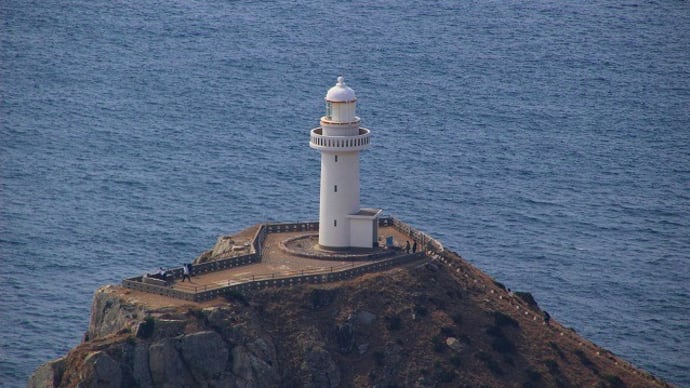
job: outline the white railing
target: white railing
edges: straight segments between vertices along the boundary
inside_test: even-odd
[[[359,128],[359,134],[354,136],[330,136],[322,135],[322,127],[311,129],[310,140],[310,147],[318,150],[333,151],[358,151],[368,148],[370,144],[370,130],[363,128]]]

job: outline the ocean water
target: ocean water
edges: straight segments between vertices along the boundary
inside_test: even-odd
[[[319,153],[308,147],[309,132],[324,112],[323,95],[341,73],[359,96],[358,114],[373,133],[373,147],[361,155],[362,205],[376,206],[434,236],[511,289],[529,291],[551,315],[589,339],[670,382],[690,387],[690,7],[689,1],[600,0],[591,2],[551,1],[345,1],[329,4],[317,1],[2,1],[0,5],[0,297],[0,386],[23,386],[37,365],[62,355],[79,343],[87,327],[92,293],[98,287],[161,266],[177,266],[212,246],[217,237],[263,221],[318,220]]]

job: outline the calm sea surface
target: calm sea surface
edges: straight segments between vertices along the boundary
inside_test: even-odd
[[[213,245],[217,237],[258,222],[318,219],[319,153],[308,147],[308,134],[323,113],[325,92],[342,73],[359,96],[358,114],[373,132],[374,146],[361,155],[362,204],[379,207],[427,232],[512,289],[530,291],[552,316],[595,342],[668,381],[690,388],[690,2],[674,1],[347,1],[324,5],[319,1],[3,1],[0,9],[0,386],[22,386],[37,365],[62,355],[79,342],[86,327],[94,289],[159,266],[178,266]]]

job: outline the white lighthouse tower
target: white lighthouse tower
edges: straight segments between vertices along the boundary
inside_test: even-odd
[[[320,120],[320,126],[311,130],[310,147],[321,152],[320,211],[319,220],[319,247],[328,250],[345,250],[351,248],[373,248],[377,242],[378,226],[378,218],[382,211],[381,209],[360,209],[359,162],[359,152],[370,146],[370,130],[360,127],[360,118],[355,115],[356,97],[354,91],[344,83],[343,76],[337,78],[337,84],[328,90],[326,97],[326,114]]]

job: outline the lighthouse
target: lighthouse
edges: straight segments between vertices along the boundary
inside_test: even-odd
[[[326,250],[371,249],[376,246],[378,230],[378,218],[382,212],[382,209],[360,208],[359,153],[370,146],[370,130],[360,126],[360,118],[356,116],[356,97],[353,89],[347,86],[342,76],[337,79],[336,85],[329,89],[325,97],[326,111],[320,120],[320,126],[311,130],[310,137],[310,147],[321,152],[320,200],[319,225],[319,248]]]

